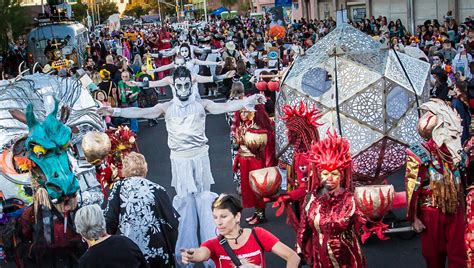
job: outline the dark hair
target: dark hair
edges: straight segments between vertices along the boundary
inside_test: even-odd
[[[182,77],[189,78],[191,80],[192,80],[191,73],[189,69],[188,69],[184,66],[178,66],[173,73],[173,82],[178,78]]]
[[[223,193],[223,194],[219,195],[213,202],[211,207],[213,210],[216,209],[226,209],[230,211],[234,216],[242,212],[243,208],[242,204],[239,198],[238,199],[235,195]]]

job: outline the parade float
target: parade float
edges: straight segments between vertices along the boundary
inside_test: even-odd
[[[329,128],[336,129],[340,135],[348,139],[354,161],[354,172],[356,185],[376,184],[381,182],[405,164],[406,158],[405,149],[407,145],[421,139],[416,130],[418,115],[417,106],[428,98],[429,88],[427,81],[430,70],[429,64],[393,50],[381,48],[381,43],[374,41],[371,37],[347,24],[343,24],[320,40],[303,55],[297,59],[286,74],[282,82],[281,90],[278,95],[276,106],[277,151],[281,154],[280,160],[286,163],[291,163],[292,149],[286,146],[288,142],[285,133],[285,123],[280,119],[284,116],[282,108],[286,105],[296,106],[302,100],[307,106],[318,108],[322,115],[319,121],[319,134],[324,138]]]
[[[76,208],[84,205],[102,203],[103,197],[100,186],[96,179],[96,169],[86,161],[81,145],[81,141],[86,133],[93,130],[98,131],[105,131],[105,122],[97,113],[98,104],[92,97],[87,87],[87,75],[81,79],[76,77],[68,78],[39,73],[28,75],[21,75],[14,79],[1,81],[0,88],[0,205],[0,233],[3,242],[0,250],[5,251],[8,260],[14,258],[17,265],[21,266],[31,262],[35,265],[39,261],[48,263],[56,261],[45,248],[60,247],[58,238],[63,237],[70,243],[76,243],[78,238],[72,225],[72,216]],[[54,233],[47,231],[54,227]],[[25,254],[27,249],[32,254]],[[26,234],[34,234],[32,238]]]
[[[330,129],[336,130],[338,134],[348,140],[353,161],[353,182],[356,189],[357,203],[369,221],[380,227],[384,215],[395,206],[404,207],[405,193],[394,193],[393,187],[384,185],[387,178],[406,164],[406,149],[409,144],[422,140],[417,131],[416,126],[419,116],[418,106],[429,98],[428,76],[430,72],[430,64],[388,48],[383,48],[380,42],[374,41],[371,37],[347,24],[342,24],[319,41],[298,58],[284,75],[276,103],[276,140],[277,154],[282,162],[291,165],[293,157],[293,148],[289,146],[284,118],[284,105],[296,106],[302,101],[305,105],[319,110],[318,128],[320,137],[324,138]],[[386,231],[388,225],[373,231],[383,238],[382,232]]]

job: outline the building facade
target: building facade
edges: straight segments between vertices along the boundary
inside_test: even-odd
[[[411,30],[414,26],[422,24],[425,20],[432,19],[437,19],[442,23],[447,11],[453,11],[454,18],[459,22],[463,22],[466,17],[474,16],[474,0],[356,0],[352,1],[344,0],[293,0],[293,4],[287,13],[293,19],[298,20],[302,18],[311,19],[323,19],[331,16],[336,19],[336,11],[343,9],[347,10],[347,15],[350,20],[359,20],[365,17],[376,16],[386,16],[388,21],[400,19],[407,28]],[[274,6],[274,1],[270,0],[253,0],[253,8],[255,12],[263,12],[269,8]]]

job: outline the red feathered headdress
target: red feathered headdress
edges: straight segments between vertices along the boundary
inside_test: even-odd
[[[341,186],[350,191],[352,191],[352,161],[349,142],[344,138],[338,137],[335,131],[331,133],[328,129],[326,138],[312,145],[309,154],[309,161],[315,164],[316,168],[320,171],[325,170],[332,171],[338,169],[341,173]]]
[[[309,109],[303,101],[300,101],[298,105],[294,107],[287,105],[284,106],[283,109],[284,116],[280,118],[285,121],[288,132],[289,142],[294,145],[295,149],[300,149],[304,151],[308,150],[312,143],[319,141],[319,136],[318,132],[317,127],[322,126],[317,121],[321,116],[320,111],[316,108]],[[290,137],[294,136],[294,138]]]
[[[326,138],[312,145],[310,151],[310,161],[314,163],[319,170],[325,170],[332,171],[338,169],[342,170],[350,166],[352,161],[351,155],[349,149],[350,149],[349,142],[344,138],[337,136],[336,132],[332,132],[332,133],[328,130]]]

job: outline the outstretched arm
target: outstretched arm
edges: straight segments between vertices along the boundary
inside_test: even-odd
[[[171,69],[175,68],[175,64],[173,63],[169,63],[171,64],[164,65],[154,69],[148,70],[147,69],[147,73],[161,72]]]
[[[169,104],[167,103],[159,103],[154,106],[149,108],[139,108],[135,107],[125,108],[121,108],[101,107],[98,111],[99,115],[104,116],[122,117],[127,118],[139,118],[154,119],[160,116],[165,113],[167,108]]]
[[[204,61],[196,59],[194,59],[195,64],[200,65],[215,66],[220,65],[220,62],[210,61]]]
[[[157,58],[160,56],[165,57],[170,57],[175,55],[176,53],[177,55],[177,51],[176,47],[174,48],[169,50],[159,51],[159,53],[151,53],[152,57]]]
[[[230,71],[222,75],[210,76],[203,76],[195,74],[193,76],[194,81],[195,81],[198,83],[211,83],[217,81],[223,80],[224,79],[233,77],[235,75],[235,71]]]
[[[212,114],[219,114],[236,111],[240,110],[244,108],[248,110],[254,110],[254,106],[258,104],[265,104],[266,100],[265,96],[261,94],[256,94],[249,97],[239,100],[235,100],[224,103],[217,103],[210,100],[204,99],[201,100],[201,103],[208,112]]]
[[[149,81],[149,87],[164,87],[172,84],[171,78],[169,77],[164,77],[163,79],[156,81]]]

